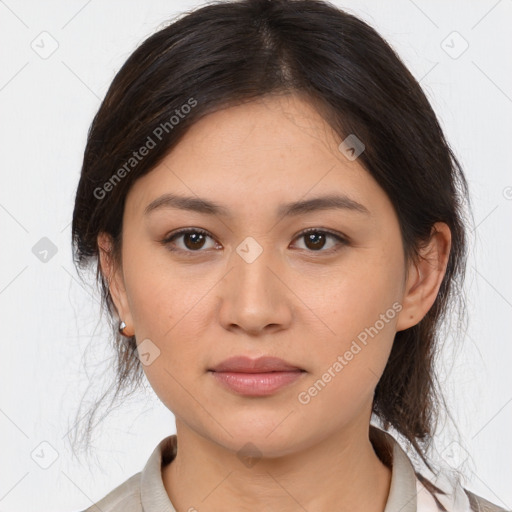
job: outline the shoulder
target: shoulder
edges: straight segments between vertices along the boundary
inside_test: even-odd
[[[464,488],[464,491],[468,497],[471,508],[472,511],[479,512],[512,512],[506,510],[471,492]]]
[[[140,485],[141,473],[139,472],[131,477],[115,488],[100,500],[82,512],[142,512]]]
[[[146,510],[163,510],[175,512],[165,488],[162,478],[162,466],[172,461],[177,452],[177,436],[174,434],[161,440],[153,450],[142,471],[135,474],[116,487],[99,501],[82,512],[142,512]]]
[[[460,476],[447,468],[442,468],[434,473],[423,467],[421,472],[417,471],[408,455],[392,435],[382,430],[375,429],[370,432],[373,436],[372,443],[378,454],[385,463],[392,468],[392,479],[391,484],[393,489],[394,479],[400,482],[401,488],[399,493],[403,494],[403,489],[408,485],[410,498],[406,503],[412,502],[413,498],[416,497],[416,506],[407,510],[414,510],[418,512],[436,510],[444,510],[450,512],[460,511],[469,512],[512,512],[512,510],[507,510],[464,488],[461,482]],[[389,448],[387,454],[379,444],[383,438]],[[405,511],[403,506],[400,510]],[[415,485],[411,482],[415,481]]]

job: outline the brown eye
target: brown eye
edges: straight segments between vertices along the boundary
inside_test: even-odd
[[[328,253],[336,251],[340,245],[345,245],[349,243],[345,238],[340,235],[316,228],[315,228],[302,232],[296,239],[303,239],[305,247],[310,251],[317,252],[323,252]],[[329,240],[334,240],[334,243],[329,244]],[[327,244],[327,250],[325,248]]]
[[[325,243],[326,239],[326,235],[321,232],[313,232],[315,233],[310,233],[303,235],[305,240],[305,245],[310,249],[315,250],[322,249]]]
[[[189,249],[194,250],[202,248],[204,244],[205,240],[205,235],[201,233],[190,232],[192,233],[187,233],[183,235],[184,245]]]
[[[206,252],[201,250],[206,246],[206,242],[208,238],[212,238],[206,231],[199,229],[189,229],[181,230],[171,235],[161,242],[165,245],[172,251],[191,252]],[[175,241],[181,238],[182,240],[181,248]]]

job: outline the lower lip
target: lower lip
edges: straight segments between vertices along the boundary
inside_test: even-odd
[[[224,372],[211,372],[215,379],[230,390],[242,395],[251,396],[264,396],[272,394],[300,378],[304,372],[300,371],[280,371],[278,372],[256,373]]]

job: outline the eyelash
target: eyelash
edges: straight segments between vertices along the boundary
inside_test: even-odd
[[[197,253],[206,252],[206,251],[200,249],[196,251],[172,248],[171,246],[171,242],[182,235],[193,233],[201,234],[209,237],[213,239],[213,237],[206,231],[200,228],[186,228],[173,233],[160,242],[169,250],[173,252],[180,252],[189,255],[193,255]],[[317,233],[329,235],[337,240],[341,246],[348,245],[349,242],[347,238],[338,233],[329,230],[318,228],[309,228],[304,230],[297,235],[294,240],[304,236],[310,233]],[[340,248],[339,246],[326,250],[321,249],[317,251],[305,249],[311,253],[318,253],[331,254],[338,251]]]

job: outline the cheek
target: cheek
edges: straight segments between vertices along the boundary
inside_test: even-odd
[[[125,277],[127,285],[127,290],[130,301],[130,307],[139,336],[153,338],[167,345],[169,340],[178,339],[177,330],[183,334],[183,329],[189,329],[192,337],[195,330],[199,330],[201,325],[201,303],[208,290],[215,285],[215,276],[198,268],[194,270],[194,265],[178,265],[172,261],[166,250],[159,247],[133,247],[133,254],[126,266]]]
[[[400,296],[401,261],[398,255],[373,251],[375,255],[372,259],[369,251],[364,257],[361,255],[345,261],[343,268],[322,280],[322,293],[313,295],[308,303],[311,308],[329,329],[325,338],[325,342],[315,345],[317,369],[321,375],[330,370],[337,375],[343,374],[343,378],[331,380],[336,382],[331,388],[346,388],[354,386],[361,390],[372,390],[377,383],[385,366],[393,343],[397,318],[401,309]],[[330,379],[327,374],[325,380]]]
[[[393,344],[396,319],[400,305],[397,301],[393,302],[393,294],[387,286],[387,279],[375,280],[360,280],[358,275],[355,273],[339,282],[332,282],[329,288],[330,294],[323,307],[315,309],[335,334],[330,333],[322,343],[315,343],[315,350],[311,357],[313,370],[309,379],[299,391],[297,398],[300,410],[309,418],[318,418],[324,429],[336,428],[340,422],[348,422],[371,404],[375,388],[386,365]]]
[[[125,264],[124,269],[129,305],[136,331],[139,356],[143,365],[143,369],[152,387],[164,403],[169,406],[169,400],[180,396],[183,390],[180,383],[188,388],[187,380],[199,370],[198,350],[200,349],[198,342],[205,324],[204,303],[201,299],[212,285],[207,276],[192,280],[189,273],[187,279],[167,263],[149,253],[145,254],[140,251]],[[150,353],[148,357],[144,357],[144,353]]]
[[[377,257],[370,258],[366,255],[354,254],[353,258],[347,259],[339,269],[331,272],[318,281],[315,287],[320,293],[313,293],[311,289],[302,292],[308,298],[308,304],[325,322],[337,336],[350,337],[355,336],[365,328],[373,325],[396,301],[400,300],[401,269],[399,258],[393,263],[389,257],[385,259]],[[392,321],[396,315],[393,309],[388,316]],[[386,322],[386,330],[389,330],[389,325],[395,322]]]
[[[139,345],[138,350],[145,374],[151,386],[164,405],[171,411],[182,411],[190,407],[190,396],[199,396],[199,392],[196,388],[196,378],[201,369],[201,347],[199,342],[204,326],[204,305],[200,298],[206,293],[189,281],[183,282],[176,276],[170,277],[164,269],[160,271],[141,272],[132,280],[130,292],[133,298],[132,311],[136,328],[137,344],[146,343],[146,347]],[[147,346],[155,355],[148,364],[144,364],[144,352]]]

